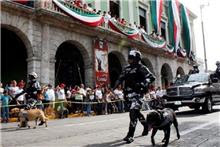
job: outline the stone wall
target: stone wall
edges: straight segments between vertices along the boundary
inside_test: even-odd
[[[175,78],[178,67],[182,67],[186,75],[191,67],[187,62],[187,60],[181,60],[177,58],[164,55],[154,52],[154,49],[147,47],[144,43],[140,43],[136,41],[131,41],[122,35],[119,34],[105,28],[90,28],[79,23],[71,20],[71,18],[67,17],[54,16],[54,18],[47,14],[45,17],[44,14],[36,15],[34,10],[24,10],[28,12],[24,12],[18,8],[11,9],[11,7],[3,6],[1,12],[1,25],[6,28],[15,32],[21,39],[24,43],[26,47],[28,58],[27,57],[28,68],[28,72],[34,71],[38,73],[42,84],[52,83],[53,85],[55,82],[55,65],[56,61],[55,56],[58,48],[62,43],[66,42],[70,42],[76,46],[80,51],[83,57],[85,65],[85,84],[87,85],[94,86],[93,57],[93,41],[95,37],[108,40],[109,44],[109,52],[116,54],[120,61],[122,66],[127,65],[127,58],[128,52],[130,47],[137,43],[138,48],[142,50],[143,57],[149,60],[152,66],[157,80],[156,79],[155,85],[161,85],[161,69],[164,64],[168,64],[170,66],[172,73],[172,77]]]

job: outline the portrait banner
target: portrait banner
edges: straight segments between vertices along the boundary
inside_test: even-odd
[[[106,40],[95,39],[94,44],[94,55],[95,71],[95,79],[96,85],[101,85],[105,84],[105,85],[109,83],[109,79],[108,62],[108,44]]]

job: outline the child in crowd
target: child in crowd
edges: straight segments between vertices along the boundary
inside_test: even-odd
[[[12,98],[8,95],[8,91],[4,90],[3,95],[1,95],[0,99],[2,103],[2,114],[1,112],[2,122],[3,122],[7,123],[9,118],[9,105],[8,107],[9,102],[11,99]]]

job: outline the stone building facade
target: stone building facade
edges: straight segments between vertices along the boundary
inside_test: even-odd
[[[127,37],[110,29],[102,27],[96,27],[94,28],[84,25],[61,12],[54,6],[50,0],[46,1],[42,1],[36,2],[33,8],[19,4],[14,2],[4,1],[1,2],[1,30],[7,31],[0,37],[4,38],[7,36],[8,32],[13,33],[16,37],[20,39],[24,46],[21,50],[25,50],[26,54],[26,59],[17,59],[20,60],[25,60],[26,64],[16,65],[16,60],[13,66],[26,66],[27,70],[22,73],[25,74],[34,71],[39,75],[39,79],[42,84],[46,84],[51,83],[55,85],[57,78],[62,78],[61,76],[69,76],[73,74],[71,78],[74,82],[74,74],[79,74],[75,76],[75,80],[85,83],[86,86],[94,86],[94,62],[93,43],[94,39],[98,38],[102,40],[104,39],[108,41],[109,51],[109,59],[112,64],[109,68],[113,75],[117,77],[121,70],[127,63],[127,58],[128,52],[131,46],[139,49],[143,55],[143,61],[156,76],[156,80],[155,85],[162,86],[168,85],[175,78],[177,74],[187,74],[192,67],[187,58],[180,58],[165,53],[161,49],[153,48],[140,41],[128,39]],[[64,67],[72,63],[77,64],[71,67],[71,74],[64,74],[69,71]],[[3,79],[10,72],[2,71],[2,77],[1,81],[7,81]],[[8,50],[10,49],[6,47],[1,50]],[[60,63],[65,59],[65,64]],[[140,1],[140,5],[144,2]],[[9,51],[13,52],[13,48]],[[10,77],[14,78],[14,74]],[[74,55],[72,58],[70,54]],[[4,76],[3,72],[6,72]]]

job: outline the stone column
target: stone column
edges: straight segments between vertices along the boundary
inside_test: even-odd
[[[50,76],[50,58],[49,41],[49,34],[50,29],[48,24],[43,24],[42,29],[42,40],[41,49],[42,47],[41,54],[41,69],[40,80],[42,84],[49,84],[50,80],[49,82]]]
[[[40,76],[40,58],[38,57],[32,56],[34,57],[30,57],[25,61],[27,61],[28,71],[28,73],[32,72],[36,72],[38,75],[39,76]],[[37,79],[40,80],[39,78]]]
[[[160,64],[160,60],[158,56],[156,56],[155,69],[155,73],[156,79],[155,83],[157,87],[160,86],[161,87],[162,86],[161,77],[161,71],[160,66],[161,68]]]
[[[55,83],[56,78],[55,71],[55,66],[56,60],[53,58],[50,59],[49,68],[49,83],[55,87],[56,86]]]
[[[95,86],[95,75],[93,65],[93,63],[87,65],[86,64],[84,68],[85,70],[85,85],[87,86],[91,86],[91,87]]]

